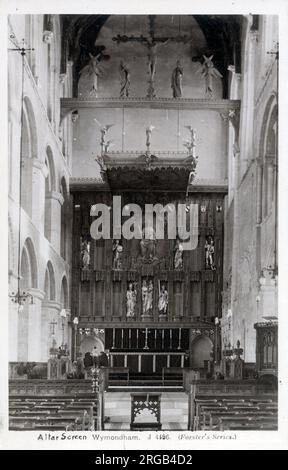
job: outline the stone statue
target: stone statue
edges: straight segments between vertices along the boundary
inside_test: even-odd
[[[158,310],[160,315],[165,315],[167,314],[168,306],[168,292],[165,283],[162,283],[161,288],[159,292],[158,306]]]
[[[144,279],[142,283],[142,314],[145,315],[149,315],[152,310],[153,306],[153,281],[151,280],[148,282]]]
[[[151,125],[146,128],[146,144],[147,150],[150,150],[151,140],[151,138],[152,132],[155,127]]]
[[[95,56],[89,53],[90,60],[88,64],[81,69],[80,74],[79,85],[78,85],[80,97],[84,93],[80,92],[83,90],[90,95],[95,95],[97,98],[98,82],[98,77],[102,75],[102,71],[99,67],[100,58],[101,56],[101,52]]]
[[[145,235],[144,236],[140,242],[141,255],[144,262],[153,262],[156,258],[156,246],[157,242],[156,238],[155,233],[152,227],[148,227],[145,231]]]
[[[182,269],[183,267],[183,246],[180,242],[178,238],[176,241],[176,244],[174,250],[175,251],[174,258],[174,269]]]
[[[146,280],[144,279],[142,283],[142,314],[148,313],[147,312],[148,294],[148,288]]]
[[[210,98],[214,97],[213,96],[213,78],[221,78],[223,77],[219,71],[215,68],[213,63],[212,60],[213,56],[212,54],[209,58],[204,55],[203,54],[204,62],[202,65],[201,74],[203,78],[204,76],[206,83],[206,95]]]
[[[134,317],[136,312],[136,301],[137,295],[136,286],[133,284],[135,283],[130,282],[128,286],[128,289],[126,293],[126,307],[127,317]]]
[[[120,63],[120,83],[121,87],[120,92],[120,98],[127,98],[129,97],[130,81],[130,72],[127,66],[127,64],[126,66],[122,60]]]
[[[214,264],[214,256],[215,250],[214,245],[214,241],[212,236],[208,236],[206,239],[205,246],[205,263],[206,269],[216,270],[216,268]]]
[[[153,307],[153,282],[154,281],[150,280],[148,286],[148,303],[147,308],[148,306],[148,312],[146,313],[150,313],[152,311]]]
[[[83,241],[81,241],[81,250],[82,268],[85,269],[89,269],[90,263],[90,242],[89,242],[85,240]]]
[[[122,269],[122,258],[123,248],[118,239],[113,242],[113,261],[112,266],[114,270],[118,270]]]
[[[172,75],[171,82],[171,86],[173,94],[173,98],[181,98],[182,96],[182,85],[183,69],[181,66],[179,59],[177,62],[176,68],[173,70]]]

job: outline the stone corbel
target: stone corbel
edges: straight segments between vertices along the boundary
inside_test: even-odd
[[[52,31],[47,30],[43,32],[43,42],[47,44],[51,44],[53,39],[54,33],[53,35],[53,31]]]
[[[67,78],[67,74],[65,73],[60,73],[59,76],[59,82],[60,84],[64,84]]]
[[[48,175],[48,171],[47,167],[44,162],[41,162],[38,158],[34,157],[31,160],[31,161],[33,168],[35,168],[41,171],[45,179]]]
[[[259,280],[260,286],[275,286],[276,282],[275,275],[275,270],[271,267],[267,267],[262,269],[262,275]]]

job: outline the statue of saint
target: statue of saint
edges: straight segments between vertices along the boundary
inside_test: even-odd
[[[168,292],[165,283],[162,283],[161,288],[159,293],[158,306],[158,310],[160,315],[165,315],[167,314],[168,306]]]
[[[153,228],[149,227],[145,229],[145,231],[144,235],[140,243],[141,255],[143,259],[143,261],[148,262],[152,262],[155,260],[156,256],[156,246],[157,242],[155,232]]]
[[[210,98],[214,97],[213,96],[213,78],[221,78],[223,77],[219,71],[215,68],[213,63],[212,60],[213,56],[212,54],[209,58],[204,55],[203,54],[204,62],[202,65],[201,73],[202,77],[204,77],[206,81],[206,95]]]
[[[125,98],[129,97],[130,79],[130,72],[127,66],[127,64],[126,66],[122,60],[120,63],[120,83],[121,87],[120,92],[120,98]]]
[[[144,315],[148,315],[151,313],[153,306],[153,281],[151,280],[148,282],[144,279],[142,283],[142,314]]]
[[[90,242],[86,240],[82,241],[81,242],[81,250],[82,268],[85,269],[89,269],[90,263]]]
[[[216,270],[216,268],[214,264],[214,256],[215,252],[214,241],[212,236],[208,236],[205,243],[205,263],[206,269]]]
[[[173,94],[173,98],[181,98],[182,96],[182,85],[183,69],[181,66],[179,59],[177,62],[176,68],[173,70],[172,75],[171,82],[171,86]]]
[[[102,71],[99,67],[100,58],[102,53],[100,53],[94,56],[89,52],[90,59],[89,63],[81,69],[80,73],[80,77],[78,87],[80,96],[87,94],[88,96],[93,95],[97,98],[98,82],[98,77],[102,75]]]
[[[174,250],[175,251],[174,258],[174,269],[182,269],[183,267],[183,246],[180,242],[178,238],[176,241],[176,244]]]
[[[113,260],[112,267],[114,270],[118,270],[122,269],[122,258],[123,248],[118,239],[117,238],[113,244]]]
[[[126,307],[127,317],[129,317],[131,318],[135,316],[136,310],[136,303],[137,293],[135,285],[131,282],[130,282],[128,286],[128,289],[126,293]]]

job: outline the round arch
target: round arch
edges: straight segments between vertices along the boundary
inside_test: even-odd
[[[33,181],[32,180],[33,171],[31,161],[33,158],[37,158],[38,154],[38,149],[37,130],[34,112],[31,102],[27,96],[25,95],[23,105],[23,116],[21,126],[21,160],[21,206],[30,217],[32,217],[32,191],[27,191],[27,188],[32,188]]]
[[[200,369],[205,367],[205,362],[211,360],[211,353],[213,350],[213,344],[209,337],[205,335],[200,335],[194,339],[191,345],[191,364],[192,368],[196,369]]]
[[[28,96],[25,96],[23,102],[23,112],[27,119],[29,130],[30,145],[31,151],[31,157],[33,158],[37,158],[38,156],[38,145],[37,126],[36,122],[35,115],[32,104]]]
[[[69,308],[69,303],[68,288],[68,284],[66,275],[64,275],[62,279],[61,285],[60,298],[61,309],[65,309]]]
[[[64,201],[68,199],[69,190],[68,185],[66,179],[66,178],[63,174],[62,177],[60,179],[60,192],[62,195],[64,199]]]
[[[99,353],[105,350],[104,345],[101,339],[97,338],[94,336],[88,335],[84,335],[84,336],[80,343],[80,353],[81,351],[83,358],[85,354],[85,353],[89,352],[92,353],[93,348],[96,346],[98,354]]]
[[[277,130],[276,126],[278,118],[278,109],[276,95],[273,93],[270,97],[266,105],[265,110],[263,115],[259,146],[259,156],[261,176],[261,185],[259,193],[261,213],[261,221],[269,214],[275,194],[277,174],[274,170],[277,159]]]
[[[20,263],[20,267],[21,283],[23,288],[38,288],[38,278],[37,261],[34,246],[32,240],[29,238],[27,238],[23,246],[21,254]]]
[[[46,267],[45,275],[44,288],[45,296],[47,300],[55,300],[56,296],[55,291],[55,276],[53,266],[50,260],[49,260]]]
[[[47,167],[48,173],[46,180],[48,179],[48,183],[49,191],[56,191],[56,174],[55,169],[54,158],[53,153],[50,146],[48,145],[47,144],[46,150],[45,163]]]
[[[269,122],[270,124],[272,114],[274,114],[274,118],[276,112],[276,120],[278,111],[277,106],[277,99],[276,92],[273,92],[269,98],[267,103],[265,109],[262,120],[262,124],[260,133],[259,150],[259,155],[260,159],[263,158],[265,153],[267,140],[267,131],[269,127]]]

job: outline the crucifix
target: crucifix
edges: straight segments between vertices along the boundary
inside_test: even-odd
[[[164,45],[171,41],[181,42],[186,43],[190,38],[187,36],[183,36],[179,35],[175,37],[155,37],[155,21],[156,15],[149,15],[149,32],[148,36],[142,36],[144,35],[137,36],[118,35],[112,38],[112,40],[117,42],[118,44],[122,42],[124,43],[129,42],[137,42],[147,47],[148,51],[148,76],[149,74],[148,84],[147,97],[151,99],[156,97],[156,94],[154,86],[154,81],[156,69],[156,62],[157,56],[156,54],[158,45],[160,44]]]

